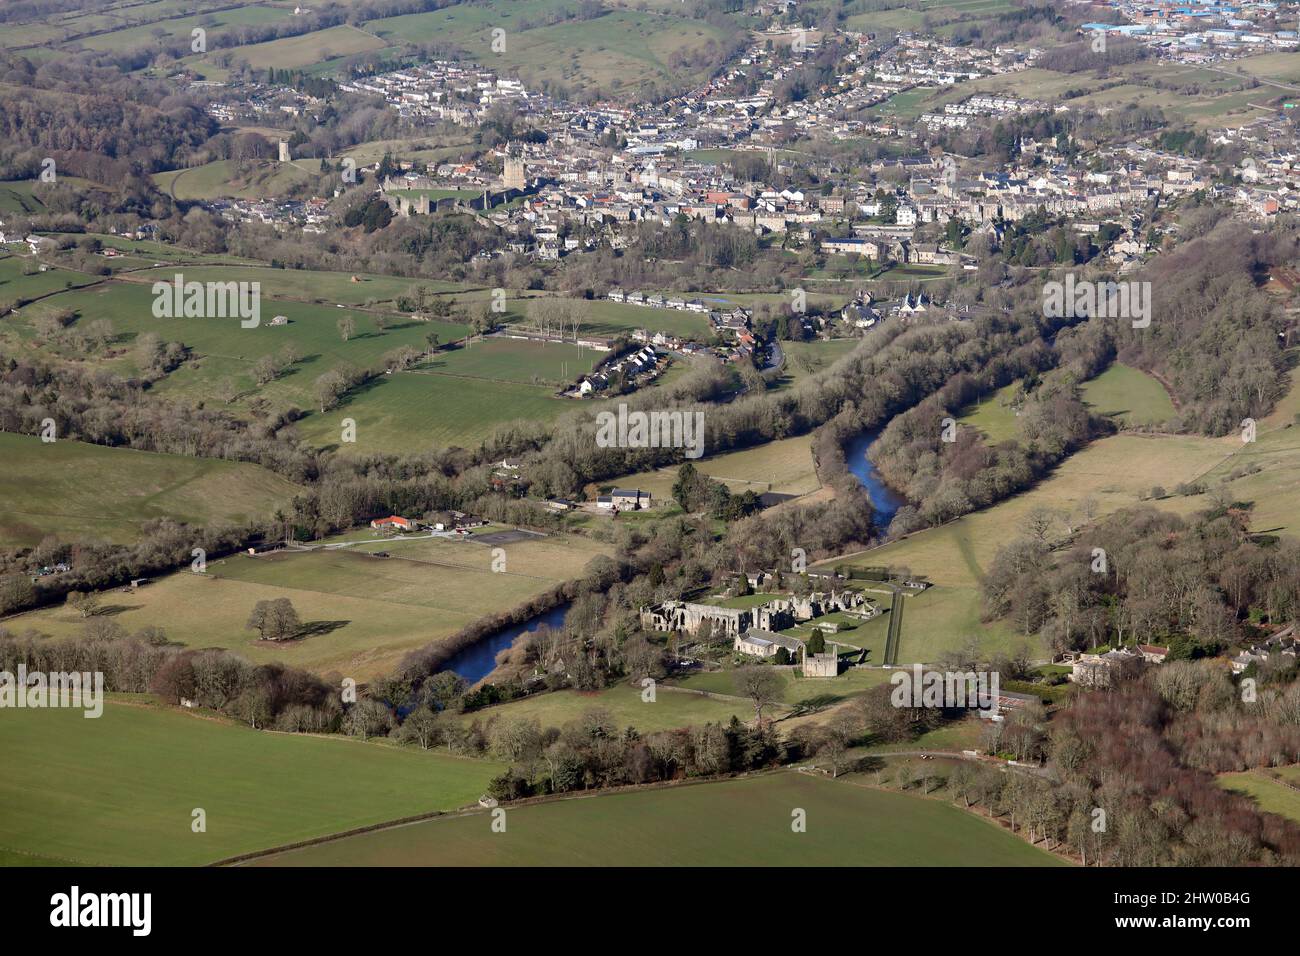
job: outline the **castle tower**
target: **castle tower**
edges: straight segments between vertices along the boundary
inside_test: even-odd
[[[526,169],[523,160],[515,157],[507,156],[504,162],[503,177],[503,184],[506,189],[524,189],[526,185]]]
[[[279,152],[278,157],[280,162],[289,162],[291,159],[289,145],[287,141],[283,139],[279,141]]]

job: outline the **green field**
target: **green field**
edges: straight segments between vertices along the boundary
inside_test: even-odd
[[[386,352],[404,345],[425,350],[427,333],[438,332],[444,344],[467,335],[468,327],[440,322],[419,322],[394,315],[381,333],[371,314],[313,303],[272,299],[262,294],[260,326],[243,329],[238,318],[156,318],[150,284],[138,282],[108,282],[88,290],[74,291],[51,297],[24,311],[27,319],[43,310],[69,309],[79,314],[81,322],[105,317],[112,322],[120,352],[106,363],[111,370],[127,375],[137,373],[130,345],[140,333],[155,332],[165,341],[181,341],[197,354],[156,386],[162,394],[176,394],[207,401],[221,401],[221,386],[227,378],[234,387],[237,400],[244,403],[256,393],[274,402],[287,402],[308,410],[315,404],[314,381],[321,373],[346,362],[359,369],[376,364]],[[252,377],[253,364],[261,357],[279,355],[286,345],[293,345],[301,360],[278,379],[259,387]],[[343,317],[351,318],[357,331],[344,343],[336,323]],[[279,313],[288,317],[289,324],[275,327],[270,320]],[[31,336],[31,326],[18,326],[19,335]],[[153,278],[164,282],[165,271]],[[240,278],[238,271],[232,270],[231,279]]]
[[[67,289],[90,284],[98,280],[94,277],[68,270],[50,266],[41,272],[34,259],[23,256],[6,256],[0,259],[0,302],[14,303],[20,300],[28,301]],[[35,269],[29,274],[25,274],[24,269]]]
[[[336,59],[383,49],[387,43],[365,30],[349,25],[339,25],[315,32],[236,48],[230,51],[234,62],[245,61],[251,68],[263,70],[272,67],[277,69],[313,67]],[[199,69],[207,71],[206,63]]]
[[[123,0],[93,11],[73,11],[52,13],[22,24],[8,24],[0,39],[7,48],[25,47],[31,45],[49,45],[90,35],[128,28],[135,25],[156,24],[170,17],[181,17],[193,11],[193,4],[182,0],[144,0],[140,2]],[[25,49],[24,56],[33,57],[54,51]]]
[[[617,726],[634,728],[643,734],[708,723],[727,724],[734,715],[743,721],[753,721],[753,706],[746,700],[722,701],[696,694],[676,692],[659,685],[653,702],[642,701],[642,688],[620,684],[598,692],[583,692],[568,690],[544,693],[466,714],[461,718],[465,724],[475,720],[486,722],[505,717],[536,718],[542,728],[560,727],[593,709],[607,710]],[[734,695],[734,689],[722,692]]]
[[[444,538],[386,539],[365,547],[249,557],[242,554],[209,562],[204,575],[184,570],[129,593],[106,592],[102,612],[131,632],[146,626],[162,626],[171,640],[193,647],[224,647],[260,664],[279,661],[325,674],[334,671],[361,681],[391,670],[407,652],[445,637],[485,615],[513,608],[562,582],[579,577],[590,558],[605,552],[604,546],[576,536],[554,536],[504,544],[505,572],[492,571],[493,549],[474,541]],[[244,626],[256,601],[288,597],[303,620],[307,635],[284,643],[264,642]],[[79,634],[85,623],[75,611],[59,605],[12,618],[10,627],[58,637]],[[388,550],[392,558],[376,558],[365,551]]]
[[[845,338],[826,341],[818,340],[807,342],[782,342],[781,346],[787,361],[782,371],[782,386],[796,383],[822,371],[850,352],[862,342],[858,338]]]
[[[1222,773],[1217,778],[1219,785],[1227,789],[1253,798],[1260,810],[1285,817],[1300,824],[1300,792],[1259,772]],[[1291,784],[1297,784],[1295,768],[1280,768],[1280,772],[1289,777]]]
[[[210,41],[228,29],[279,22],[291,18],[292,8],[251,5],[232,9],[152,21],[145,25],[134,26],[77,40],[78,45],[94,50],[123,51],[143,47],[153,47],[157,45],[156,31],[163,31],[165,41],[180,39],[190,40],[192,30],[197,27],[207,30]]]
[[[1201,66],[1145,61],[1120,65],[1100,72],[1059,73],[1039,67],[980,78],[934,91],[915,106],[912,112],[941,111],[944,104],[964,99],[975,93],[993,92],[1053,102],[1068,100],[1072,108],[1087,108],[1103,111],[1122,109],[1131,104],[1162,109],[1172,119],[1203,127],[1239,127],[1264,114],[1251,104],[1264,104],[1284,92],[1271,86],[1234,90],[1255,75],[1262,79],[1284,79],[1294,71],[1287,66],[1289,54],[1281,53],[1241,59],[1225,66],[1227,73]],[[953,25],[939,29],[940,33],[951,32]],[[887,11],[886,17],[899,11]]]
[[[791,707],[811,698],[825,696],[846,699],[861,695],[872,687],[888,682],[889,672],[884,670],[864,668],[843,671],[837,678],[797,678],[792,670],[782,669],[774,671],[785,685],[781,700]],[[734,670],[696,673],[672,682],[676,685],[693,690],[733,696],[737,695]],[[856,644],[855,631],[829,640],[844,640]],[[747,718],[752,719],[752,706],[746,701],[736,703],[748,710]]]
[[[751,490],[757,493],[771,492],[801,496],[817,491],[821,486],[817,477],[811,449],[812,434],[779,440],[750,448],[690,462],[696,470],[727,485],[735,493]],[[616,487],[637,488],[651,493],[658,504],[669,500],[680,469],[678,465],[620,477],[600,484]]]
[[[467,347],[439,352],[421,366],[421,370],[451,376],[527,384],[571,385],[580,375],[588,373],[606,354],[569,343],[528,341],[503,337],[491,337],[473,342]]]
[[[929,97],[935,90],[929,87],[918,87],[895,94],[883,102],[869,108],[867,112],[876,116],[912,120],[926,112]]]
[[[177,271],[171,267],[141,271],[129,281],[102,282],[93,288],[63,292],[23,309],[19,320],[0,330],[0,341],[18,339],[24,348],[35,345],[35,317],[64,308],[77,313],[79,323],[106,317],[116,333],[110,352],[93,355],[95,363],[119,375],[139,374],[132,343],[142,333],[155,332],[165,341],[180,341],[192,350],[190,359],[153,386],[164,397],[226,405],[240,412],[256,397],[304,412],[296,426],[306,441],[350,454],[477,445],[501,425],[515,421],[552,421],[580,407],[572,400],[557,397],[556,391],[591,369],[603,353],[571,345],[488,336],[463,347],[445,348],[465,338],[469,327],[451,322],[414,320],[403,314],[383,313],[384,329],[373,310],[363,311],[353,305],[391,302],[419,285],[441,293],[455,289],[462,304],[488,293],[444,283],[372,276],[311,272],[244,266],[186,266],[184,281],[254,281],[263,283],[260,326],[245,330],[237,319],[155,318],[151,283],[171,280]],[[409,370],[380,376],[349,393],[330,412],[320,413],[315,388],[317,377],[334,367],[374,368],[388,352],[404,346],[426,353],[430,333],[438,333],[440,350]],[[298,361],[269,383],[257,384],[253,366],[264,356],[279,356],[287,346],[296,350]],[[22,276],[13,283],[34,295],[40,280],[57,288],[60,278]],[[356,421],[356,444],[340,444],[343,419]],[[337,324],[344,316],[354,321],[355,333],[345,343]],[[271,325],[274,315],[287,316],[287,325]],[[6,266],[9,260],[0,260],[0,290]],[[41,346],[64,358],[58,346]],[[298,298],[271,298],[277,292]]]
[[[286,506],[300,489],[259,465],[98,446],[67,439],[46,444],[36,437],[0,432],[0,546],[32,546],[49,534],[66,541],[98,537],[121,543],[138,539],[142,522],[157,518],[168,518],[198,525],[247,524],[271,516],[278,507]]]
[[[995,391],[963,411],[957,422],[975,428],[983,434],[987,443],[993,445],[1016,438],[1019,433],[1017,418],[1018,413],[1010,404],[1013,397],[1018,394],[1020,384],[1016,382]]]
[[[1115,363],[1103,373],[1083,385],[1082,398],[1093,412],[1112,419],[1122,427],[1158,424],[1174,418],[1175,410],[1167,392],[1159,381],[1139,369]]]
[[[1300,368],[1290,372],[1291,389],[1270,414],[1257,423],[1257,437],[1254,443],[1242,443],[1235,434],[1224,440],[1232,454],[1205,475],[1204,479],[1212,488],[1236,472],[1240,475],[1223,486],[1231,500],[1252,503],[1251,524],[1252,531],[1277,533],[1293,538],[1300,537],[1300,435],[1297,431],[1300,413]],[[1253,474],[1245,472],[1258,468]]]
[[[157,173],[152,177],[159,189],[182,201],[206,200],[220,198],[269,199],[284,195],[293,187],[310,181],[319,170],[320,159],[300,159],[287,164],[267,159],[251,163],[244,169],[233,160],[217,160],[200,166]]]
[[[28,180],[0,181],[0,213],[18,215],[32,215],[41,213],[44,209],[44,204],[34,193],[35,182]]]
[[[364,29],[390,43],[426,43],[434,41],[463,47],[471,58],[522,77],[531,88],[544,80],[579,88],[600,87],[613,92],[651,80],[679,79],[684,71],[669,65],[674,52],[691,53],[724,37],[722,29],[682,15],[676,10],[664,13],[618,9],[589,20],[566,20],[548,24],[545,19],[559,10],[573,8],[559,0],[515,0],[509,4],[457,5],[440,10],[369,21]],[[493,28],[505,29],[505,51],[495,52],[491,46]]]
[[[424,288],[433,293],[459,292],[464,298],[478,298],[479,291],[448,282],[369,274],[274,268],[259,265],[239,266],[188,266],[184,272],[186,281],[256,281],[260,283],[263,295],[276,299],[294,299],[303,301],[361,307],[371,303],[393,308],[398,297],[413,295],[416,289]],[[139,282],[171,281],[175,270],[166,267],[134,274],[130,280]]]
[[[339,446],[347,453],[391,452],[454,446],[474,448],[500,426],[515,421],[552,421],[580,407],[574,400],[555,397],[553,388],[493,380],[485,380],[414,371],[384,377],[327,414],[314,413],[299,423],[299,431],[307,441],[324,447],[338,445],[342,420],[349,417],[356,422],[357,440],[356,444]]]
[[[794,773],[782,773],[746,779],[567,800],[506,810],[506,833],[492,833],[490,815],[477,813],[375,832],[281,854],[258,863],[279,866],[355,865],[474,866],[996,866],[1057,865],[1061,862],[990,823],[942,802]],[[792,833],[792,812],[798,808],[806,812],[806,832]]]
[[[21,864],[28,859],[101,865],[200,865],[235,855],[424,812],[455,809],[474,803],[501,767],[493,763],[355,741],[262,732],[153,706],[110,702],[99,719],[87,719],[72,709],[13,710],[0,721],[0,752],[5,753],[6,771],[0,779],[0,863]],[[206,833],[190,832],[193,809],[206,811]]]

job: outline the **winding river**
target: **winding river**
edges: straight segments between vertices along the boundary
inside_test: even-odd
[[[471,684],[483,679],[495,669],[497,653],[509,647],[523,634],[535,631],[544,623],[553,628],[561,628],[570,605],[567,602],[522,624],[510,627],[482,639],[451,657],[439,670],[452,670]]]
[[[900,508],[909,502],[885,483],[868,457],[869,448],[879,436],[881,429],[875,429],[861,434],[848,443],[845,450],[848,469],[856,477],[866,490],[876,512],[877,524],[882,529],[886,527]]]

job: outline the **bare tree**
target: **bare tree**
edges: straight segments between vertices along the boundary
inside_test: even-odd
[[[780,702],[782,698],[785,686],[778,673],[769,666],[751,666],[739,669],[735,674],[735,685],[742,695],[749,698],[754,704],[758,728],[762,727],[763,710]]]

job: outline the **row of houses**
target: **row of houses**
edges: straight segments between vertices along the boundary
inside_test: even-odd
[[[653,378],[659,370],[662,360],[653,346],[646,345],[620,358],[581,378],[574,392],[579,397],[586,397],[604,391],[609,387],[615,376],[621,375],[626,383],[643,384]]]
[[[705,303],[695,299],[688,300],[678,297],[667,297],[659,293],[646,294],[639,291],[627,293],[620,289],[615,288],[608,292],[606,298],[610,301],[652,308],[665,308],[700,313],[706,313],[710,310]]]

